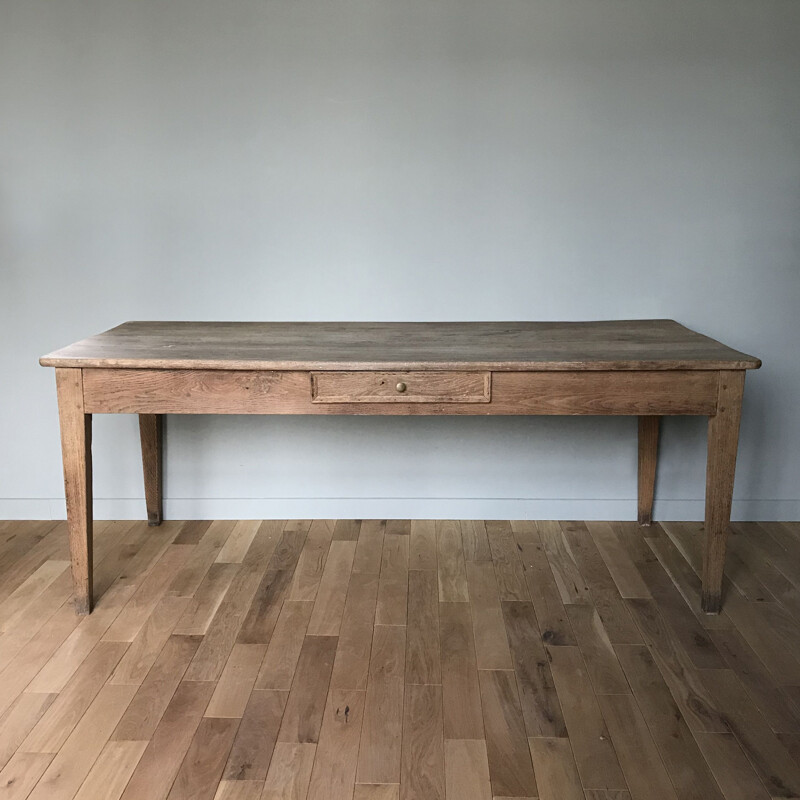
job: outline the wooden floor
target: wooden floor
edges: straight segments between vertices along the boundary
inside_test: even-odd
[[[508,797],[547,800],[762,800],[800,797],[800,524],[737,524],[730,540],[724,614],[710,618],[699,613],[700,525],[666,523],[645,529],[629,523],[336,521],[166,522],[159,529],[128,521],[96,524],[95,585],[99,601],[90,618],[73,614],[64,522],[0,522],[0,799],[5,800],[135,800],[319,800],[488,800]]]

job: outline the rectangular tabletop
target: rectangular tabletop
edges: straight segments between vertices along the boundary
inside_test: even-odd
[[[139,321],[126,323],[41,357],[42,366],[89,368],[239,370],[467,370],[482,369],[502,371],[661,370],[735,370],[759,368],[761,361],[670,320],[581,322],[157,322]]]

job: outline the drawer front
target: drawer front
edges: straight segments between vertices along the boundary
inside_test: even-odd
[[[312,403],[489,403],[491,398],[491,372],[433,371],[413,371],[379,372],[368,371],[336,372],[311,372],[311,385]]]

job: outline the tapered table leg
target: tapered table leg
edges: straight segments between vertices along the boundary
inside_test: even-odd
[[[722,585],[727,539],[729,530],[745,373],[741,371],[721,371],[717,413],[709,418],[705,524],[705,548],[703,568],[702,608],[704,612],[716,614],[721,610]]]
[[[91,415],[84,413],[82,369],[74,368],[56,368],[56,375],[69,538],[76,611],[79,615],[91,613],[93,600],[92,593],[93,564],[92,559],[93,533],[91,438]]]
[[[658,443],[660,420],[660,416],[638,416],[638,524],[647,526],[651,524],[656,474]]]
[[[163,517],[162,484],[162,460],[163,415],[157,414],[139,414],[139,422],[146,505],[149,526],[156,526],[161,524]]]

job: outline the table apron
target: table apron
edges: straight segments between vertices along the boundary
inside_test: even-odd
[[[313,402],[311,371],[188,370],[83,368],[84,411],[88,413],[203,414],[443,415],[716,415],[721,377],[729,373],[711,370],[593,371],[547,371],[493,372],[490,376],[491,389],[490,402]]]

